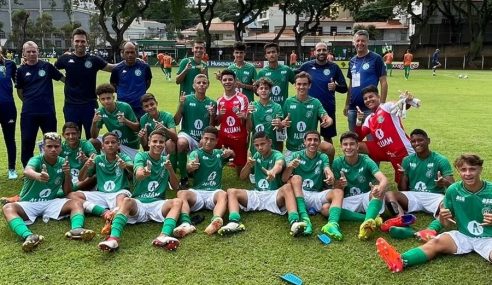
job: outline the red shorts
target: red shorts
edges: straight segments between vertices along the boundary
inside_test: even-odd
[[[222,148],[223,145],[225,148],[229,148],[234,151],[235,155],[233,162],[236,166],[240,166],[241,167],[245,165],[247,160],[247,137],[233,138],[223,135],[219,134],[219,137],[218,142],[216,148]]]
[[[401,179],[402,173],[398,169],[398,164],[401,165],[403,160],[408,154],[405,149],[400,155],[391,156],[377,145],[375,141],[365,141],[368,151],[368,153],[371,159],[378,163],[382,161],[387,161],[391,163],[394,169],[395,175],[395,182],[398,184]]]

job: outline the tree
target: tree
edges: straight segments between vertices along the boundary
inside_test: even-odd
[[[354,20],[358,22],[383,21],[385,21],[392,18],[394,16],[393,11],[394,7],[390,0],[379,0],[373,3],[369,3],[360,8],[357,12],[353,13]]]
[[[62,33],[64,38],[67,39],[71,39],[72,32],[77,28],[81,27],[81,23],[77,21],[74,21],[76,22],[64,24],[60,29],[60,30]]]
[[[13,12],[12,17],[12,31],[9,39],[13,44],[16,48],[21,48],[23,44],[27,41],[27,39],[33,37],[33,23],[29,18],[30,14],[27,10],[21,9],[22,10],[17,10]]]
[[[237,6],[237,1],[235,0],[219,0],[219,1],[215,9],[215,13],[218,18],[222,21],[234,21],[237,10],[236,8]]]
[[[369,39],[378,39],[378,38],[380,35],[379,31],[377,31],[375,26],[373,25],[369,25],[367,26],[359,24],[354,26],[353,31],[354,33],[360,30],[365,30],[367,31],[369,35]]]
[[[56,31],[56,29],[53,24],[53,19],[51,15],[47,13],[42,13],[36,20],[35,24],[33,28],[34,35],[36,40],[40,41],[42,49],[46,48],[45,42],[45,38],[47,37],[51,37],[51,34]]]
[[[89,25],[89,46],[92,51],[96,48],[105,47],[105,36],[103,32],[102,28],[99,24],[99,16],[98,14],[94,14],[90,16]]]
[[[162,23],[166,23],[166,27],[169,27],[168,32],[173,32],[177,29],[180,29],[184,27],[195,25],[199,22],[199,18],[197,14],[193,12],[193,9],[190,9],[190,0],[176,1],[172,0],[164,1],[156,0],[152,0],[150,4],[148,9],[144,13],[144,18],[147,19],[157,21]]]
[[[282,25],[280,29],[272,41],[273,42],[277,42],[283,33],[286,27],[286,21],[289,7],[291,4],[291,0],[287,0],[283,2],[285,3],[280,4],[279,7],[282,12],[283,17],[282,20]]]
[[[214,8],[218,1],[219,0],[198,0],[197,3],[197,7],[200,18],[200,22],[201,22],[205,39],[204,38],[206,45],[206,51],[209,55],[211,52],[210,48],[211,46],[211,40],[210,27],[212,20],[215,16],[215,13]]]
[[[276,0],[263,0],[259,1],[253,0],[238,0],[238,9],[233,21],[234,25],[235,37],[236,41],[242,41],[242,35],[245,31],[246,26],[250,24],[255,21],[260,14],[262,12],[273,4]]]

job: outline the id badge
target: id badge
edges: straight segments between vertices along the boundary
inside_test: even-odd
[[[359,87],[361,83],[360,82],[360,73],[356,72],[358,73],[353,73],[352,76],[352,87]]]
[[[285,141],[287,138],[287,128],[283,128],[283,129],[276,130],[276,140],[280,142],[281,140],[282,142]]]

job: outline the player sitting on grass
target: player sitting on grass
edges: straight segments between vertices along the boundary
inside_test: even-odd
[[[241,171],[240,178],[244,180],[248,178],[254,166],[256,190],[249,190],[232,188],[227,190],[229,217],[229,223],[221,228],[218,232],[221,235],[242,231],[246,228],[240,221],[240,216],[239,212],[240,206],[245,211],[259,211],[266,210],[272,213],[283,215],[287,212],[290,226],[290,231],[292,235],[296,236],[304,232],[307,223],[300,221],[296,205],[296,201],[290,184],[286,184],[282,186],[281,175],[284,165],[284,157],[278,150],[272,150],[272,140],[262,131],[256,133],[253,138],[253,142],[256,150],[257,151],[252,158],[248,156],[248,161]]]
[[[187,171],[193,175],[193,188],[188,190],[180,190],[176,196],[183,200],[183,204],[180,216],[181,225],[174,229],[174,236],[180,238],[195,231],[195,227],[191,225],[190,212],[195,212],[205,208],[209,210],[213,210],[213,215],[212,220],[205,230],[208,235],[211,235],[218,231],[223,224],[223,217],[227,208],[227,196],[226,192],[222,190],[222,170],[225,163],[227,163],[229,158],[234,156],[234,152],[229,149],[215,149],[218,137],[218,131],[215,127],[209,126],[204,129],[201,141],[202,147],[191,152],[188,159]]]
[[[317,212],[321,211],[322,205],[333,199],[333,191],[323,190],[323,185],[325,181],[329,186],[333,184],[334,177],[329,165],[329,160],[327,155],[318,151],[318,148],[321,142],[321,138],[318,131],[307,131],[304,138],[305,149],[293,153],[290,161],[287,161],[287,166],[283,172],[282,179],[286,183],[290,178],[290,183],[293,189],[300,218],[307,224],[304,234],[312,235],[312,226],[306,208],[314,208]]]
[[[71,224],[71,230],[64,235],[72,239],[92,240],[95,235],[95,231],[83,229],[84,221],[84,216],[82,204],[80,201],[63,198],[56,198],[58,190],[62,188],[65,194],[71,193],[72,185],[69,161],[59,156],[61,149],[61,136],[55,133],[49,132],[44,134],[43,139],[43,145],[44,153],[33,157],[29,160],[24,172],[25,179],[23,187],[20,194],[20,201],[3,205],[3,213],[12,231],[23,239],[22,249],[25,251],[31,251],[43,240],[43,236],[34,234],[28,229],[27,225],[33,224],[37,217],[42,217],[45,222],[51,219],[61,219],[70,214]]]
[[[132,196],[129,190],[129,176],[133,170],[133,161],[126,155],[119,152],[119,141],[118,136],[114,133],[106,133],[103,138],[102,154],[89,157],[80,171],[78,179],[84,181],[87,177],[95,175],[97,182],[96,191],[78,191],[70,193],[68,197],[83,202],[83,206],[85,211],[94,215],[103,217],[107,223],[101,231],[102,234],[108,234],[110,229],[110,223],[114,214],[113,209],[121,205],[124,197]]]
[[[483,161],[479,156],[472,154],[464,154],[457,158],[454,164],[462,180],[449,186],[445,194],[444,202],[439,214],[439,220],[445,227],[456,226],[458,230],[447,231],[430,240],[420,247],[411,249],[400,255],[395,249],[382,238],[376,240],[377,252],[392,272],[399,272],[408,267],[425,263],[440,254],[450,254],[459,255],[469,253],[473,251],[479,254],[488,261],[492,263],[492,183],[481,179]]]
[[[446,157],[436,152],[429,149],[430,139],[425,131],[420,129],[414,129],[410,135],[410,141],[415,153],[403,159],[401,170],[404,172],[399,184],[400,191],[390,191],[386,193],[386,197],[393,196],[391,199],[398,202],[398,217],[388,220],[381,225],[381,231],[389,231],[390,235],[395,238],[403,238],[416,237],[421,240],[426,241],[436,236],[442,227],[438,220],[433,220],[427,229],[417,232],[410,227],[401,227],[404,211],[409,213],[422,211],[438,216],[440,205],[444,197],[445,189],[454,182],[452,169],[450,164]]]
[[[132,224],[152,221],[163,223],[161,234],[153,240],[152,245],[159,247],[163,247],[169,250],[175,250],[179,245],[179,241],[175,238],[171,236],[176,224],[182,204],[181,200],[177,198],[173,199],[166,199],[166,191],[169,183],[174,190],[179,189],[179,183],[168,157],[162,155],[167,137],[165,133],[162,129],[157,129],[150,134],[149,139],[149,152],[138,152],[135,158],[134,167],[135,172],[134,183],[134,190],[132,198],[125,197],[113,221],[109,238],[99,244],[99,248],[104,251],[113,251],[118,249],[121,236],[124,227],[127,223]]]
[[[336,181],[334,189],[343,189],[344,196],[341,208],[337,205],[329,205],[328,203],[323,205],[323,212],[329,212],[329,222],[321,229],[324,233],[338,240],[342,239],[337,220],[363,221],[359,230],[358,238],[362,240],[366,240],[370,238],[376,230],[377,224],[380,224],[381,220],[378,215],[384,211],[383,200],[387,184],[387,178],[379,169],[376,163],[367,156],[359,153],[358,136],[353,132],[346,132],[340,136],[340,142],[343,154],[334,160],[332,168]],[[340,195],[338,190],[334,195]],[[373,185],[377,180],[378,184]],[[365,211],[365,215],[361,213]]]

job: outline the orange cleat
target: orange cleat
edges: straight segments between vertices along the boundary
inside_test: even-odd
[[[403,261],[400,255],[396,249],[392,246],[383,238],[377,238],[376,245],[377,251],[380,257],[387,265],[388,269],[395,273],[403,271],[404,265]]]

